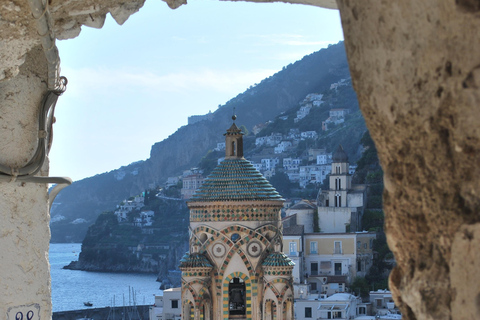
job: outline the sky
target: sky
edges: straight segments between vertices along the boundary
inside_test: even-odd
[[[216,109],[243,91],[306,55],[344,40],[338,11],[303,5],[276,3],[253,3],[204,0],[193,1],[172,11],[163,1],[150,0],[120,27],[109,14],[102,29],[84,27],[77,38],[57,42],[61,60],[61,74],[68,79],[67,91],[59,98],[55,111],[54,138],[50,156],[50,176],[68,176],[75,181],[119,168],[130,163],[149,158],[151,146],[173,134],[178,128],[187,124],[188,116],[205,114]]]

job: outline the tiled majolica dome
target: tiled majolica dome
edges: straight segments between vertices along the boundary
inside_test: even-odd
[[[206,179],[201,187],[198,189],[190,200],[190,202],[234,201],[259,201],[272,200],[285,201],[275,189],[249,161],[243,158],[233,158],[231,159],[226,159],[218,165]]]
[[[295,264],[290,258],[283,253],[279,252],[273,252],[266,257],[262,264],[262,266],[269,267],[287,267],[292,266],[292,268]]]
[[[193,253],[191,254],[187,252],[182,258],[180,261],[180,265],[179,267],[180,269],[185,268],[213,268],[213,266],[207,258],[203,255],[199,253]]]

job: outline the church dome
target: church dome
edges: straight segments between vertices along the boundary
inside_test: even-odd
[[[335,164],[336,163],[348,162],[348,157],[346,153],[341,145],[340,144],[332,156],[332,160]]]
[[[209,260],[203,255],[199,253],[195,253],[191,254],[187,252],[182,258],[180,261],[180,265],[179,267],[180,269],[185,268],[213,268],[213,267]]]
[[[295,264],[290,258],[283,253],[279,252],[273,252],[266,257],[262,264],[262,266],[273,267],[287,267],[292,266],[292,268]]]
[[[272,200],[285,201],[275,189],[251,163],[245,158],[236,158],[226,159],[218,165],[206,179],[203,184],[195,193],[189,202],[203,202],[226,201],[259,201]]]

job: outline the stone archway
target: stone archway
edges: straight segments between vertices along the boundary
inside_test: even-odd
[[[479,4],[474,1],[423,0],[419,1],[338,0],[353,83],[358,95],[360,106],[377,147],[383,168],[386,189],[384,196],[388,242],[396,257],[398,264],[391,277],[390,286],[407,319],[472,319],[477,315],[480,283],[476,270],[480,264],[479,249],[480,226],[479,165],[480,138],[478,112],[480,103],[480,33]],[[48,1],[31,0],[4,4],[0,8],[2,24],[0,36],[3,45],[0,50],[0,93],[2,116],[0,130],[2,136],[0,161],[10,167],[21,167],[28,161],[38,136],[35,113],[48,88],[53,88],[57,79],[58,55],[52,40],[77,36],[81,25],[101,26],[107,11],[121,24],[144,4],[142,0],[70,1],[49,1],[50,9],[44,6]],[[2,260],[1,268],[12,271],[2,285],[7,294],[0,298],[0,312],[6,314],[9,308],[25,305],[25,301],[42,301],[40,315],[42,319],[51,317],[50,290],[41,280],[48,276],[48,262],[45,257],[49,239],[46,186],[16,182],[13,170],[11,182],[2,182],[0,200],[2,211],[1,245],[7,258]],[[335,0],[300,0],[294,2],[327,7],[336,7]],[[183,0],[174,0],[166,2],[173,8],[183,4]],[[40,174],[49,175],[45,165]],[[20,284],[31,282],[27,290]]]

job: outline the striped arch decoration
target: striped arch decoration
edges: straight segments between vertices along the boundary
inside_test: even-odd
[[[189,282],[184,282],[183,285],[182,290],[189,290],[192,295],[194,299],[195,305],[198,308],[200,304],[203,299],[203,295],[206,293],[209,294],[208,285],[205,281],[196,279]],[[194,283],[195,284],[199,284],[202,286],[200,290],[197,294],[193,288]],[[183,297],[183,293],[182,291],[182,295]]]
[[[242,244],[244,244],[246,240],[248,242],[251,238],[255,238],[259,240],[265,245],[267,246],[269,243],[268,239],[265,238],[262,234],[257,232],[257,231],[241,226],[235,225],[237,226],[231,226],[224,229],[220,231],[222,234],[226,235],[232,233],[240,232],[246,234],[246,236],[244,237],[239,241],[236,243],[242,242]]]
[[[182,296],[183,298],[186,290],[187,290],[191,293],[194,300],[195,301],[199,300],[198,299],[197,295],[195,291],[191,285],[189,284],[191,283],[184,283],[184,285],[182,287]]]
[[[199,307],[201,302],[204,301],[204,296],[206,293],[209,297],[210,295],[209,291],[207,287],[203,286],[199,292],[198,295],[198,301],[196,301],[197,308],[198,307]]]
[[[250,278],[246,275],[240,272],[234,272],[226,277],[223,282],[223,288],[222,292],[223,300],[223,320],[229,320],[229,285],[230,281],[234,278],[238,278],[242,279],[245,283],[246,297],[246,320],[252,320],[252,305],[251,307],[252,299],[252,291]]]
[[[276,234],[280,232],[280,230],[274,226],[270,224],[269,225],[265,225],[260,227],[255,230],[256,232],[262,234],[266,231],[271,231],[275,233]]]
[[[270,288],[277,298],[279,302],[283,301],[285,298],[285,294],[288,289],[292,289],[292,287],[290,281],[286,279],[281,278],[277,278],[265,284],[265,289]],[[274,285],[276,283],[284,283],[285,285],[280,292],[276,289]]]
[[[280,294],[282,300],[286,300],[285,301],[289,299],[290,298],[285,299],[285,295],[288,289],[290,289],[293,293],[293,289],[290,283],[287,281]]]
[[[194,320],[194,307],[193,303],[189,300],[184,300],[183,304],[182,305],[183,311],[182,309],[182,314],[187,314],[187,308],[189,309],[189,313],[188,311],[189,316],[184,318],[183,316],[182,319],[187,320]]]
[[[249,274],[252,278],[255,274],[255,270],[254,270],[252,265],[245,254],[242,249],[238,247],[234,247],[227,253],[225,258],[219,270],[218,274],[221,279],[224,275],[224,273],[228,265],[235,254],[236,252],[240,256],[248,271],[249,271]]]
[[[291,320],[294,318],[293,313],[294,313],[293,308],[293,298],[289,297],[283,303],[283,309],[282,313],[283,317],[284,320]]]
[[[271,288],[270,289],[274,294],[279,302],[280,300],[280,294],[277,289],[276,289],[272,283],[273,282],[269,282],[265,284],[264,288],[264,292],[268,291],[267,290],[267,288]]]
[[[277,306],[276,301],[275,301],[271,299],[267,299],[264,303],[264,319],[262,320],[273,320],[277,319]],[[268,310],[268,307],[270,303],[270,310]],[[269,316],[268,311],[272,312],[271,313]]]

